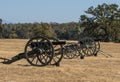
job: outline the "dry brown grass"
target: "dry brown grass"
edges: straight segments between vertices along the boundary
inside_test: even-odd
[[[105,54],[110,54],[114,57],[111,57],[107,58],[100,53],[99,53],[98,57],[87,57],[83,60],[77,59],[70,59],[72,60],[64,59],[62,60],[61,65],[60,67],[51,66],[39,67],[30,66],[26,60],[24,59],[9,65],[7,65],[0,63],[0,82],[120,82],[120,44],[118,43],[101,43],[101,50],[102,50],[107,53]],[[0,57],[11,58],[11,57],[16,55],[19,53],[23,52],[24,48],[25,45],[28,40],[26,40],[20,39],[22,40],[14,39],[5,39],[7,40],[1,39],[0,42]],[[1,59],[0,62],[2,61]]]

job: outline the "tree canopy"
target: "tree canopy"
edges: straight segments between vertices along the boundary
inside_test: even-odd
[[[85,28],[84,33],[91,33],[91,36],[95,37],[96,34],[97,36],[96,32],[95,31],[100,28],[104,29],[104,31],[105,29],[107,33],[106,33],[108,37],[106,39],[103,35],[104,40],[111,41],[120,41],[120,9],[118,5],[116,4],[110,4],[110,5],[103,3],[105,4],[99,5],[96,7],[92,7],[94,6],[89,7],[87,11],[85,11],[86,14],[85,15],[81,15],[80,18],[81,27],[86,27],[86,30]],[[98,31],[97,33],[99,33],[99,29]]]

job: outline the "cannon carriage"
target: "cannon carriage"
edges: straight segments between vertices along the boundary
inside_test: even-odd
[[[24,50],[24,52],[17,55],[11,58],[12,59],[0,58],[1,59],[5,60],[1,63],[8,64],[10,64],[17,61],[22,59],[26,59],[30,65],[36,66],[40,66],[53,65],[59,66],[60,62],[62,59],[63,55],[62,50],[62,46],[67,42],[63,41],[58,41],[57,39],[53,38],[48,38],[40,36],[36,37],[34,37],[29,40],[26,44]]]

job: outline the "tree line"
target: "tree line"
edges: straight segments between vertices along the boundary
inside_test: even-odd
[[[100,37],[104,39],[103,41],[109,41],[120,42],[120,9],[118,5],[116,4],[107,4],[103,3],[102,5],[98,5],[97,7],[92,7],[94,6],[89,7],[85,12],[85,14],[80,16],[80,20],[78,22],[60,23],[53,22],[49,23],[38,22],[32,23],[19,23],[15,24],[11,23],[7,24],[2,24],[2,19],[0,19],[0,38],[16,38],[23,39],[30,38],[34,36],[39,36],[56,37],[60,39],[73,40],[78,40],[82,35],[82,37],[86,36],[97,37],[95,38],[100,38],[99,34],[103,35]]]
[[[35,36],[39,36],[54,37],[58,37],[60,39],[77,39],[78,34],[80,33],[80,29],[79,24],[75,22],[65,23],[60,24],[58,23],[39,23],[35,22],[37,23],[25,23],[11,24],[13,23],[7,24],[2,24],[0,27],[0,38],[16,38],[23,39],[30,38]]]

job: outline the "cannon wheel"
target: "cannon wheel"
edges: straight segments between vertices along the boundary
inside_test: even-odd
[[[97,38],[101,40],[102,41],[108,41],[109,37],[109,33],[108,35],[107,29],[103,28],[104,27],[100,27],[96,29],[95,28],[94,34],[95,32],[96,38]]]
[[[79,45],[78,45],[77,48],[79,54],[77,55],[76,56],[76,57],[80,57],[80,59],[84,59],[85,53],[83,51],[81,46]],[[78,43],[79,44],[79,41]]]
[[[52,61],[51,60],[50,64],[53,65],[59,66],[61,59],[62,61],[63,56],[63,52],[62,45],[58,44],[60,45],[53,45],[54,51],[54,53]],[[51,37],[47,38],[49,39],[51,43],[54,42],[60,42],[57,38]]]
[[[89,37],[86,37],[84,38],[79,41],[81,49],[83,50],[81,50],[83,54],[83,55],[90,56],[94,55],[96,49],[96,45],[94,40],[93,39]]]
[[[68,43],[64,46],[63,51],[65,60],[66,59],[72,59],[78,56],[79,54],[77,47],[78,46],[73,44],[75,43]]]
[[[96,46],[96,49],[94,53],[94,56],[97,56],[97,54],[100,50],[100,42],[98,41],[95,42]]]
[[[27,60],[31,65],[36,66],[44,66],[49,64],[53,58],[54,53],[54,49],[51,42],[49,42],[51,41],[47,39],[47,38],[39,36],[40,37],[35,37],[30,39],[27,43],[24,50],[25,50],[24,53],[25,51],[25,56]],[[38,44],[33,47],[30,45],[33,43],[37,43]],[[43,44],[44,43],[46,44]]]

